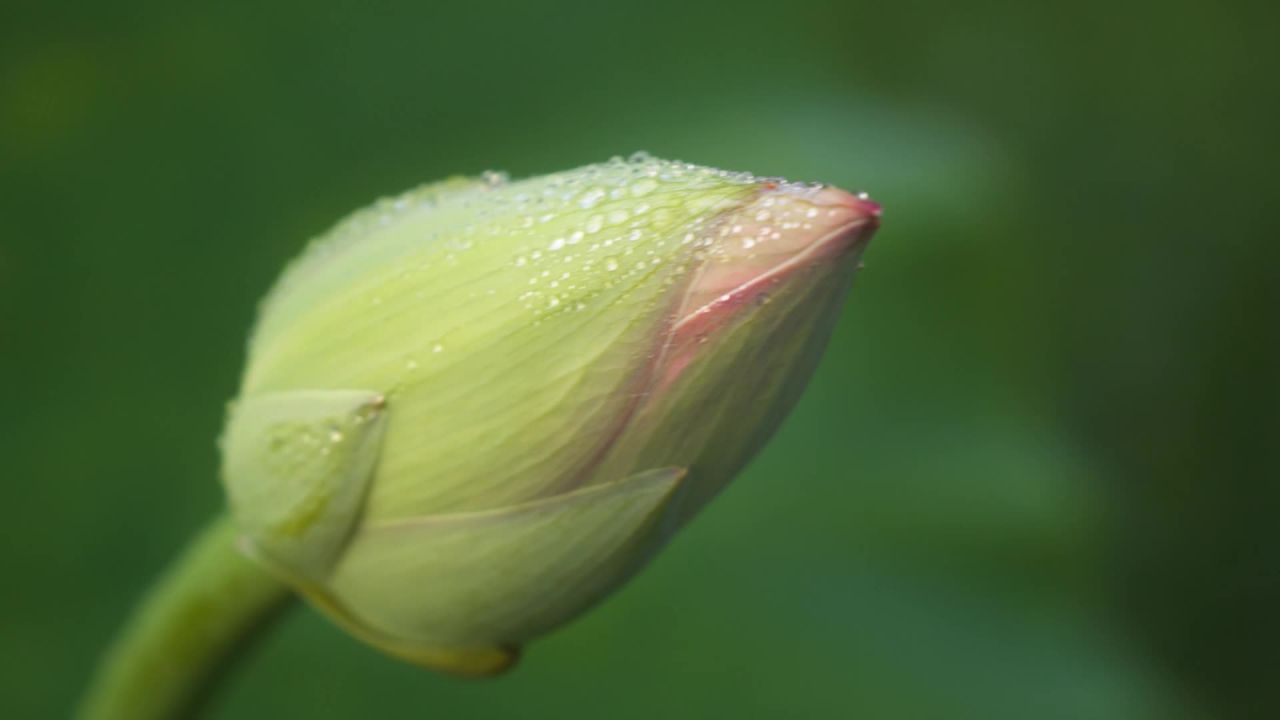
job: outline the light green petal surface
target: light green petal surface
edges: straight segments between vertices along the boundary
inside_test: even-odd
[[[627,571],[642,563],[662,533],[655,533],[686,472],[681,468],[663,468],[639,474],[622,481],[585,488],[568,494],[495,511],[429,517],[363,529],[346,553],[327,586],[334,601],[374,632],[410,644],[455,648],[516,645],[583,611],[631,574]]]

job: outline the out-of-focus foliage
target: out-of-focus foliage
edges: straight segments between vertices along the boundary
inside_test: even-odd
[[[523,668],[496,683],[464,683],[386,660],[305,611],[292,616],[244,667],[216,716],[230,718],[349,717],[588,718],[718,717],[1069,718],[1272,717],[1280,714],[1280,640],[1270,616],[1279,603],[1280,295],[1272,147],[1279,122],[1273,13],[1266,4],[1211,3],[677,2],[314,3],[295,7],[156,3],[32,3],[0,9],[0,352],[4,520],[0,707],[7,718],[64,716],[117,622],[180,544],[220,506],[214,440],[236,383],[256,302],[304,240],[370,199],[450,174],[501,168],[521,177],[643,150],[688,161],[868,189],[887,211],[831,350],[791,421],[750,470],[639,579],[597,611],[534,647]]]

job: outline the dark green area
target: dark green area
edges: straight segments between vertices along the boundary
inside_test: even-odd
[[[887,210],[829,355],[793,418],[750,470],[641,577],[596,612],[531,648],[517,672],[496,682],[466,682],[426,673],[375,654],[306,610],[288,619],[242,670],[216,718],[1137,718],[1280,717],[1280,532],[1280,265],[1274,135],[1280,123],[1274,12],[1264,3],[655,2],[308,4],[290,8],[228,3],[6,3],[0,14],[0,493],[4,517],[0,556],[0,715],[9,718],[65,717],[117,623],[177,549],[219,506],[214,439],[235,386],[256,301],[305,239],[369,200],[445,175],[500,168],[522,177],[645,150],[660,156],[869,190]]]

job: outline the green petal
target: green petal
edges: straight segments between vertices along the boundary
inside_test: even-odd
[[[404,646],[428,648],[511,648],[579,613],[624,581],[662,538],[657,530],[686,470],[663,467],[627,479],[500,510],[427,517],[362,529],[327,584],[331,602],[318,604],[342,621],[364,625],[366,638],[377,644],[379,635],[394,638],[398,646],[384,649],[405,657]]]

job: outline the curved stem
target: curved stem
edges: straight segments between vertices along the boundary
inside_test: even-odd
[[[190,716],[206,698],[221,673],[233,663],[238,650],[251,645],[292,596],[286,587],[237,551],[232,523],[224,514],[214,519],[151,590],[100,664],[77,715],[82,720],[161,720]]]

